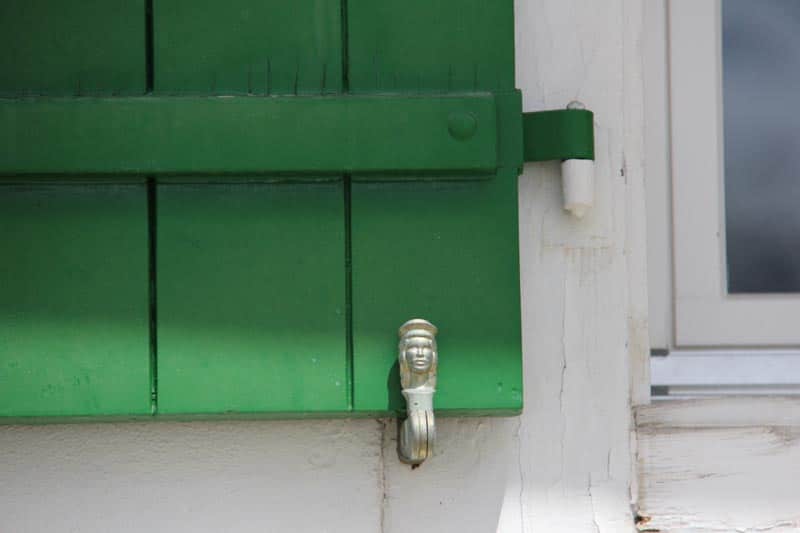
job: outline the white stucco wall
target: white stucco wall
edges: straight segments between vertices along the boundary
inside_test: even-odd
[[[631,531],[633,523],[630,505],[631,438],[630,433],[631,374],[643,371],[628,362],[647,350],[641,128],[640,0],[517,0],[517,71],[526,110],[562,107],[577,97],[595,112],[597,167],[596,208],[581,222],[562,212],[558,163],[529,165],[520,179],[520,230],[522,271],[525,413],[512,419],[439,419],[439,441],[435,457],[415,471],[397,462],[395,422],[371,420],[84,424],[0,428],[0,532],[77,531],[214,532],[218,531],[321,532],[496,532]]]

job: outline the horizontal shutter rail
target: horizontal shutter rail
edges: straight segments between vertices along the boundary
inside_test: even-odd
[[[490,176],[507,163],[509,150],[499,146],[498,121],[506,128],[519,128],[519,109],[506,111],[506,95],[478,94],[403,96],[399,95],[288,97],[226,96],[202,97],[161,96],[0,99],[0,176],[93,175],[308,175],[341,174],[415,176]],[[522,159],[514,146],[511,159]]]

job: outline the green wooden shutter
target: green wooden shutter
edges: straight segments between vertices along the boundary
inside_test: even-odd
[[[468,0],[391,2],[384,0],[183,0],[119,1],[7,0],[0,9],[0,239],[7,259],[0,270],[0,417],[55,415],[127,415],[250,414],[277,416],[392,414],[403,410],[396,365],[397,327],[409,318],[424,317],[439,326],[440,366],[436,408],[443,413],[516,413],[522,404],[516,178],[522,162],[521,95],[514,89],[513,2]]]

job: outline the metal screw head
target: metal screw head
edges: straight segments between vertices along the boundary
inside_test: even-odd
[[[463,141],[473,137],[476,131],[478,126],[476,117],[471,112],[453,112],[448,118],[448,131],[453,138]]]

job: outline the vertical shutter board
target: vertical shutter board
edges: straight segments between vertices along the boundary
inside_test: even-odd
[[[91,0],[75,1],[53,0],[3,0],[0,4],[0,98],[33,95],[63,96],[116,95],[142,95],[146,89],[145,24],[145,0]]]
[[[342,177],[303,176],[293,183],[263,182],[245,177],[227,176],[216,181],[212,175],[196,178],[160,178],[157,187],[157,273],[158,411],[164,414],[237,412],[287,414],[346,412],[349,390],[346,338],[344,189]],[[341,5],[339,1],[299,0],[292,1],[234,0],[224,3],[207,0],[173,0],[154,3],[154,86],[156,94],[173,94],[281,96],[335,94],[342,91]]]
[[[516,176],[508,175],[484,182],[394,183],[353,184],[352,254],[353,258],[354,395],[356,410],[391,411],[404,407],[396,367],[398,326],[411,317],[429,318],[439,329],[438,341],[440,356],[435,406],[437,410],[492,412],[519,410],[522,402],[517,234]]]
[[[357,412],[387,412],[404,408],[397,372],[397,329],[407,318],[429,318],[439,329],[439,369],[435,406],[438,412],[515,414],[522,406],[517,197],[517,169],[501,168],[495,177],[484,181],[352,183],[352,280],[354,406]],[[514,88],[514,52],[513,3],[509,1],[452,0],[432,3],[422,0],[413,0],[400,6],[387,0],[348,0],[348,74],[352,93],[408,92],[435,93],[481,92],[510,93]]]
[[[150,391],[146,193],[142,182],[106,186],[104,176],[94,176],[89,184],[65,183],[33,177],[25,185],[5,183],[0,186],[0,243],[5,257],[0,269],[0,417],[150,414]],[[6,0],[0,3],[0,97],[9,98],[33,95],[70,97],[77,96],[142,95],[146,88],[145,34],[145,0],[89,0],[77,3],[57,0]]]
[[[479,0],[448,0],[433,2],[426,0],[409,0],[401,5],[387,0],[348,0],[348,59],[350,88],[353,93],[390,91],[439,93],[473,91],[509,92],[514,90],[514,47],[513,2],[506,0],[493,1]]]
[[[162,184],[157,189],[157,222],[159,413],[280,412],[332,412],[346,408],[343,192],[341,182],[290,184]]]
[[[37,184],[0,186],[0,244],[5,258],[0,267],[0,417],[79,415],[150,414],[146,199],[144,189],[141,185],[74,185]]]
[[[156,93],[225,95],[238,94],[271,95],[314,95],[339,93],[342,87],[342,55],[341,5],[339,0],[305,0],[279,1],[233,0],[222,2],[211,0],[171,0],[154,3],[154,87]]]

